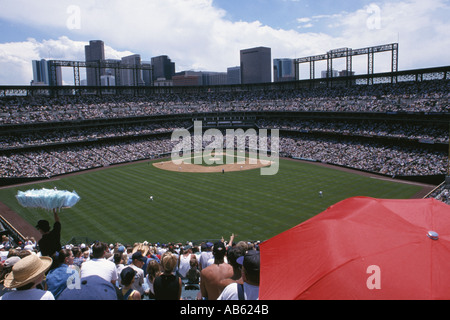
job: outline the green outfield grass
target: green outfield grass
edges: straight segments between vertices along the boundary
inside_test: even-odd
[[[4,189],[0,190],[0,200],[32,224],[43,217],[53,221],[52,213],[39,209],[22,208],[15,198],[18,190],[25,191],[31,189],[56,187],[61,190],[76,191],[82,199],[72,208],[63,210],[60,214],[62,225],[62,238],[63,244],[74,237],[86,237],[107,242],[118,242],[130,244],[143,241],[156,242],[179,241],[228,238],[232,233],[236,234],[236,240],[265,240],[290,228],[321,212],[334,203],[352,196],[368,196],[380,198],[410,198],[422,188],[417,186],[381,180],[301,162],[281,159],[278,174],[271,176],[262,176],[259,169],[224,173],[188,173],[164,171],[156,168],[149,161],[88,172],[79,175],[67,176],[55,181]],[[321,189],[324,195],[321,199],[318,194]],[[149,200],[151,194],[154,198],[153,202]]]

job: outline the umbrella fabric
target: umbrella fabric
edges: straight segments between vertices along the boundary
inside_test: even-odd
[[[37,208],[41,208],[49,210],[56,209],[66,208],[74,206],[80,199],[78,195],[75,191],[71,192],[63,190],[49,189],[42,188],[38,190],[33,189],[24,192],[19,190],[16,196],[18,203],[25,207]]]
[[[354,299],[366,300],[381,299],[411,300],[416,299],[450,299],[450,206],[434,199],[393,200],[362,197],[353,197],[340,202],[301,224],[266,241],[261,244],[261,266],[260,299],[264,300],[327,299],[341,300]],[[427,234],[431,231],[438,233],[438,239],[434,240]]]

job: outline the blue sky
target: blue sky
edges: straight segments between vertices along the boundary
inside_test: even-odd
[[[296,29],[299,25],[297,19],[304,17],[309,17],[321,15],[331,15],[339,13],[343,11],[349,12],[355,10],[355,8],[362,8],[373,1],[362,1],[322,0],[318,1],[306,0],[214,0],[213,4],[218,7],[224,9],[227,13],[226,17],[232,21],[252,21],[257,20],[276,29]],[[326,29],[325,24],[318,24],[313,28],[317,31]]]
[[[56,1],[52,0],[0,0],[0,84],[28,84],[32,78],[31,60],[42,59],[84,60],[84,47],[89,40],[100,39],[106,43],[106,58],[120,58],[126,55],[139,53],[144,61],[158,55],[167,55],[175,62],[177,71],[190,70],[226,71],[227,67],[239,65],[239,50],[259,46],[272,47],[272,58],[295,58],[324,53],[329,50],[342,47],[359,48],[395,42],[399,42],[399,70],[450,65],[450,41],[449,32],[450,0],[382,0],[378,1],[306,0],[63,0]],[[375,72],[383,72],[389,69],[389,56],[376,57]],[[365,71],[366,62],[356,60],[353,65],[356,72],[361,73]]]

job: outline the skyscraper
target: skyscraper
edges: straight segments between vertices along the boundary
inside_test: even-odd
[[[87,46],[85,46],[85,62],[97,62],[104,61],[105,59],[104,46],[104,42],[100,40],[91,40]],[[101,84],[100,80],[102,75],[104,75],[105,70],[102,70],[98,68],[86,67],[87,85],[90,86],[100,86]]]
[[[240,67],[238,66],[236,67],[231,67],[227,68],[227,84],[231,85],[240,84],[241,84],[241,76]]]
[[[294,81],[295,79],[295,71],[294,60],[292,59],[282,58],[284,59],[274,59],[273,65],[274,71],[274,82],[289,81]]]
[[[172,60],[167,56],[165,55],[161,55],[163,56],[152,57],[151,60],[151,64],[153,68],[152,73],[153,71],[153,81],[157,80],[158,79],[163,79],[170,80],[175,73],[175,63],[170,61]]]
[[[241,83],[243,84],[260,83],[264,83],[271,82],[271,75],[272,71],[271,62],[271,49],[266,47],[257,47],[255,48],[245,49],[240,51]]]
[[[57,86],[62,85],[62,71],[60,66],[53,66],[52,61],[48,61],[44,59],[40,60],[32,60],[33,74],[33,78],[32,85],[42,85]],[[53,75],[57,78],[52,77],[52,67],[57,72]]]
[[[143,81],[146,86],[150,86],[154,83],[152,79],[153,78],[152,74],[153,74],[152,66],[151,65],[151,61],[142,61],[141,63],[142,67],[147,67],[142,69],[142,79]]]
[[[140,86],[145,85],[143,78],[143,72],[141,62],[141,58],[139,54],[135,54],[121,58],[121,85],[126,86]]]

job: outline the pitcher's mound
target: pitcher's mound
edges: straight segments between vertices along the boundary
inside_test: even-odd
[[[250,163],[248,157],[245,162],[241,164],[239,163],[228,164],[218,165],[199,165],[190,163],[186,163],[182,162],[178,165],[171,160],[163,162],[155,163],[152,165],[160,169],[171,171],[184,172],[207,173],[222,172],[239,171],[250,170],[268,166],[272,163],[269,161],[257,160],[257,163]]]

